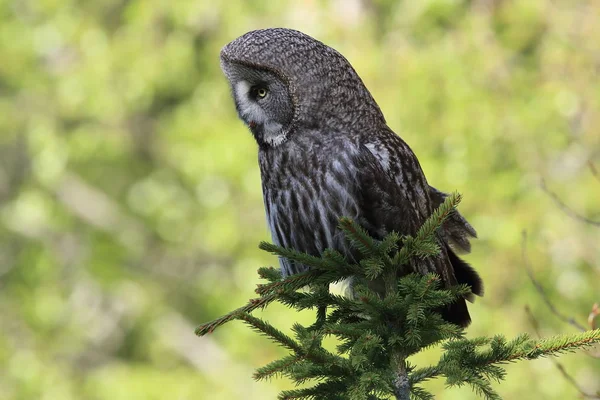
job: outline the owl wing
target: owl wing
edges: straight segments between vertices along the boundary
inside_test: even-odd
[[[451,245],[452,249],[458,252],[469,253],[471,250],[471,246],[470,239],[478,237],[476,231],[458,210],[454,210],[449,216],[442,226],[441,234],[445,241]],[[429,194],[434,207],[437,208],[442,204],[448,195],[429,185]]]
[[[379,136],[372,137],[364,145],[378,162],[383,172],[403,190],[410,197],[409,186],[417,193],[412,195],[412,200],[423,206],[417,209],[423,218],[423,212],[427,216],[433,211],[424,206],[429,203],[434,209],[440,206],[449,195],[427,184],[418,160],[408,145],[399,137],[390,131],[391,135],[383,135],[383,139]],[[468,253],[471,249],[470,239],[477,237],[476,231],[462,215],[456,209],[443,224],[440,233],[446,243],[450,244],[455,251]],[[423,179],[418,179],[419,175]]]
[[[361,179],[363,198],[363,214],[366,221],[366,226],[371,228],[372,234],[381,237],[392,231],[402,234],[414,235],[420,227],[437,207],[442,203],[446,195],[429,186],[416,156],[405,142],[391,131],[386,130],[374,135],[369,135],[361,147],[362,163],[365,167],[361,171]],[[441,278],[446,288],[461,283],[470,284],[473,294],[483,295],[483,286],[480,278],[474,269],[455,254],[450,244],[461,249],[469,249],[467,235],[475,236],[475,231],[460,214],[456,213],[442,227],[437,234],[441,252],[438,256],[417,260],[411,265],[413,271],[423,274],[435,271]],[[471,321],[468,312],[465,301],[461,299],[442,312],[447,320],[465,326]]]
[[[361,147],[362,165],[366,167],[361,169],[361,190],[363,197],[362,211],[368,227],[374,227],[373,233],[380,238],[393,231],[403,234],[414,235],[435,209],[429,193],[429,186],[417,158],[408,145],[399,137],[390,131],[382,131],[369,136]],[[452,271],[436,270],[436,267],[418,271],[422,273],[435,272],[441,275],[445,282],[454,282]]]

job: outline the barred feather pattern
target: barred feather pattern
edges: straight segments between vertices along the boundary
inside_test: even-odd
[[[361,135],[352,141],[347,133],[329,132],[324,141],[317,133],[309,138],[296,136],[283,145],[276,148],[261,148],[259,156],[267,221],[275,243],[285,247],[290,247],[317,256],[327,248],[334,248],[353,260],[354,256],[346,244],[341,231],[337,227],[340,216],[345,216],[359,222],[373,237],[382,238],[392,231],[408,234],[414,234],[433,210],[427,193],[429,188],[416,158],[408,146],[391,131],[384,131],[367,139]],[[443,275],[448,282],[454,280],[444,268],[435,266],[433,261],[425,261],[414,265],[414,270],[423,274],[433,271]],[[285,259],[280,259],[282,271],[285,276],[305,271],[307,267],[302,265],[294,265]],[[387,142],[381,141],[381,137],[387,138]]]
[[[340,216],[350,217],[362,226],[374,237],[381,238],[393,231],[403,234],[414,234],[436,207],[442,203],[446,195],[428,184],[417,158],[408,145],[388,127],[382,112],[358,75],[344,57],[333,49],[300,32],[287,29],[267,29],[250,32],[227,45],[221,52],[221,65],[230,82],[240,118],[248,125],[259,146],[259,162],[267,221],[274,242],[279,245],[318,256],[327,248],[336,249],[352,262],[357,256],[345,242],[343,234],[337,227]],[[481,280],[476,272],[456,255],[457,251],[469,252],[469,239],[476,236],[475,231],[459,212],[454,212],[444,224],[438,236],[441,253],[438,257],[414,260],[401,274],[416,272],[423,274],[434,272],[440,275],[447,288],[461,282],[470,285],[474,294],[480,295],[484,292]],[[465,326],[471,321],[465,301],[461,300],[442,312],[447,320]],[[283,276],[289,276],[307,270],[306,266],[280,259]],[[252,94],[252,87],[263,87],[270,90],[269,95],[259,98]]]
[[[330,140],[323,142],[317,140],[309,142],[303,141],[296,141],[274,151],[270,149],[260,150],[259,160],[262,177],[264,200],[267,220],[274,242],[279,245],[303,251],[313,255],[318,255],[328,248],[334,248],[347,255],[351,255],[341,231],[337,229],[339,217],[347,216],[358,221],[361,216],[359,197],[360,193],[357,170],[353,160],[358,150],[356,146],[348,145],[348,150],[326,160],[322,156],[322,151],[335,141]],[[285,259],[280,259],[283,275],[287,276],[306,270],[306,266],[293,264]]]

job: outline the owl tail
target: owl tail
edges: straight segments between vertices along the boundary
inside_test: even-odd
[[[477,273],[471,266],[456,255],[452,249],[447,248],[448,256],[453,267],[455,276],[458,284],[465,284],[471,287],[471,294],[464,298],[458,300],[443,310],[442,315],[445,320],[464,327],[469,326],[471,319],[467,307],[466,300],[473,302],[475,299],[474,295],[483,296],[484,289],[482,280]]]

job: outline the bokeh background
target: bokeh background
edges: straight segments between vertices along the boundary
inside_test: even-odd
[[[590,166],[600,169],[600,3],[594,0],[403,0],[284,1],[0,0],[0,399],[274,399],[278,391],[291,385],[285,380],[254,383],[251,371],[283,354],[280,349],[237,322],[227,325],[209,337],[195,338],[193,328],[238,306],[254,295],[257,267],[277,263],[275,258],[257,249],[259,240],[269,240],[264,218],[255,142],[236,116],[226,81],[219,69],[219,49],[250,29],[279,26],[301,29],[341,51],[357,70],[384,111],[390,126],[414,148],[432,186],[464,194],[461,210],[480,233],[467,260],[477,267],[486,282],[486,296],[471,306],[474,321],[468,336],[535,333],[525,307],[529,305],[544,335],[577,331],[551,314],[527,277],[522,254],[522,230],[528,231],[526,254],[549,299],[563,312],[584,324],[600,288],[600,228],[567,215],[547,191],[552,191],[577,214],[600,221],[600,180]],[[549,359],[509,365],[507,380],[495,387],[507,399],[574,399],[579,395]],[[585,392],[600,391],[600,361],[580,352],[559,359]],[[284,328],[305,317],[276,306],[261,315]],[[438,399],[475,399],[469,388],[445,390],[443,382],[430,383]],[[436,360],[434,349],[413,361],[421,365]]]

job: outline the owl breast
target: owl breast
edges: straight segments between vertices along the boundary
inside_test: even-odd
[[[273,242],[278,245],[319,256],[326,248],[336,249],[346,256],[352,258],[341,231],[337,227],[340,217],[344,216],[361,221],[360,209],[361,195],[354,158],[358,152],[357,146],[343,140],[338,143],[311,143],[305,147],[302,143],[291,141],[273,151],[265,150],[259,153],[265,206],[267,222],[271,232]],[[286,276],[305,271],[307,266],[295,264],[285,259],[280,259],[283,275]],[[334,154],[326,149],[336,148],[341,150]],[[333,137],[327,141],[336,141]]]

